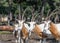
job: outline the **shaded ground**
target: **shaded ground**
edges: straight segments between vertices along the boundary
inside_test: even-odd
[[[13,34],[9,33],[11,34],[0,34],[0,43],[15,43],[15,37],[14,39]],[[30,40],[27,42],[32,43],[40,43],[39,39],[41,39],[36,35],[34,34],[33,33],[31,38],[32,38],[32,37],[36,39],[31,40],[33,39],[28,39]],[[58,43],[54,40],[52,39],[47,39],[46,42],[47,43]]]
[[[15,42],[11,40],[14,40],[14,38],[12,34],[0,34],[0,43],[13,43]]]

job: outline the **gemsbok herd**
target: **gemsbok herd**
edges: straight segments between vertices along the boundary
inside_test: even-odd
[[[59,43],[60,43],[59,39],[60,41],[60,31],[59,27],[60,29],[60,24],[55,24],[52,22],[50,21],[52,20],[47,20],[42,22],[41,24],[37,24],[37,23],[33,21],[25,23],[25,21],[23,20],[18,20],[18,24],[13,25],[15,26],[15,28],[13,32],[14,35],[16,39],[16,43],[28,43],[29,37],[30,37],[32,32],[36,33],[42,40],[43,38],[43,42],[42,41],[41,39],[40,42],[41,43],[47,43],[46,42],[46,38],[50,36],[46,35],[49,34],[53,35],[56,40],[58,40]]]

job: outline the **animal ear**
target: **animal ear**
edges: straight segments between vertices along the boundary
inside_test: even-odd
[[[21,20],[24,22],[25,22],[25,20]]]
[[[16,27],[19,25],[17,24],[13,25]]]
[[[48,23],[51,23],[50,19]]]
[[[31,22],[26,22],[29,24],[31,24]]]
[[[36,22],[33,23],[36,24]]]
[[[17,19],[18,23],[19,23],[22,21],[18,20]]]
[[[25,22],[25,20],[21,20],[21,23]]]
[[[32,22],[34,24],[37,22]]]

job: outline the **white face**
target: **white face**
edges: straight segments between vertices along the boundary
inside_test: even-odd
[[[50,20],[48,21],[44,21],[45,27],[47,29],[49,29],[50,25],[48,25],[52,22]]]
[[[18,20],[18,24],[19,22],[18,26],[22,28],[23,24],[25,20]]]
[[[50,30],[49,32],[50,27],[49,29],[51,21],[49,19],[48,21],[44,21],[43,25],[44,23],[44,28],[47,34],[51,34]]]
[[[28,27],[28,31],[32,31],[34,29],[36,22],[26,22],[31,25],[29,26]]]

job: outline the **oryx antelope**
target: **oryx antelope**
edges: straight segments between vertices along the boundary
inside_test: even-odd
[[[46,23],[44,24],[48,25],[48,27],[47,25],[48,29],[55,38],[55,39],[59,41],[59,43],[60,43],[60,28],[59,30],[60,26],[60,22],[59,24],[56,24],[52,22],[49,20],[47,21],[49,22],[45,21]]]
[[[13,32],[14,35],[16,39],[16,43],[20,42],[19,43],[21,42],[21,37],[20,33],[22,29],[23,23],[25,21],[21,20],[18,20],[18,24],[15,24],[15,28]]]

